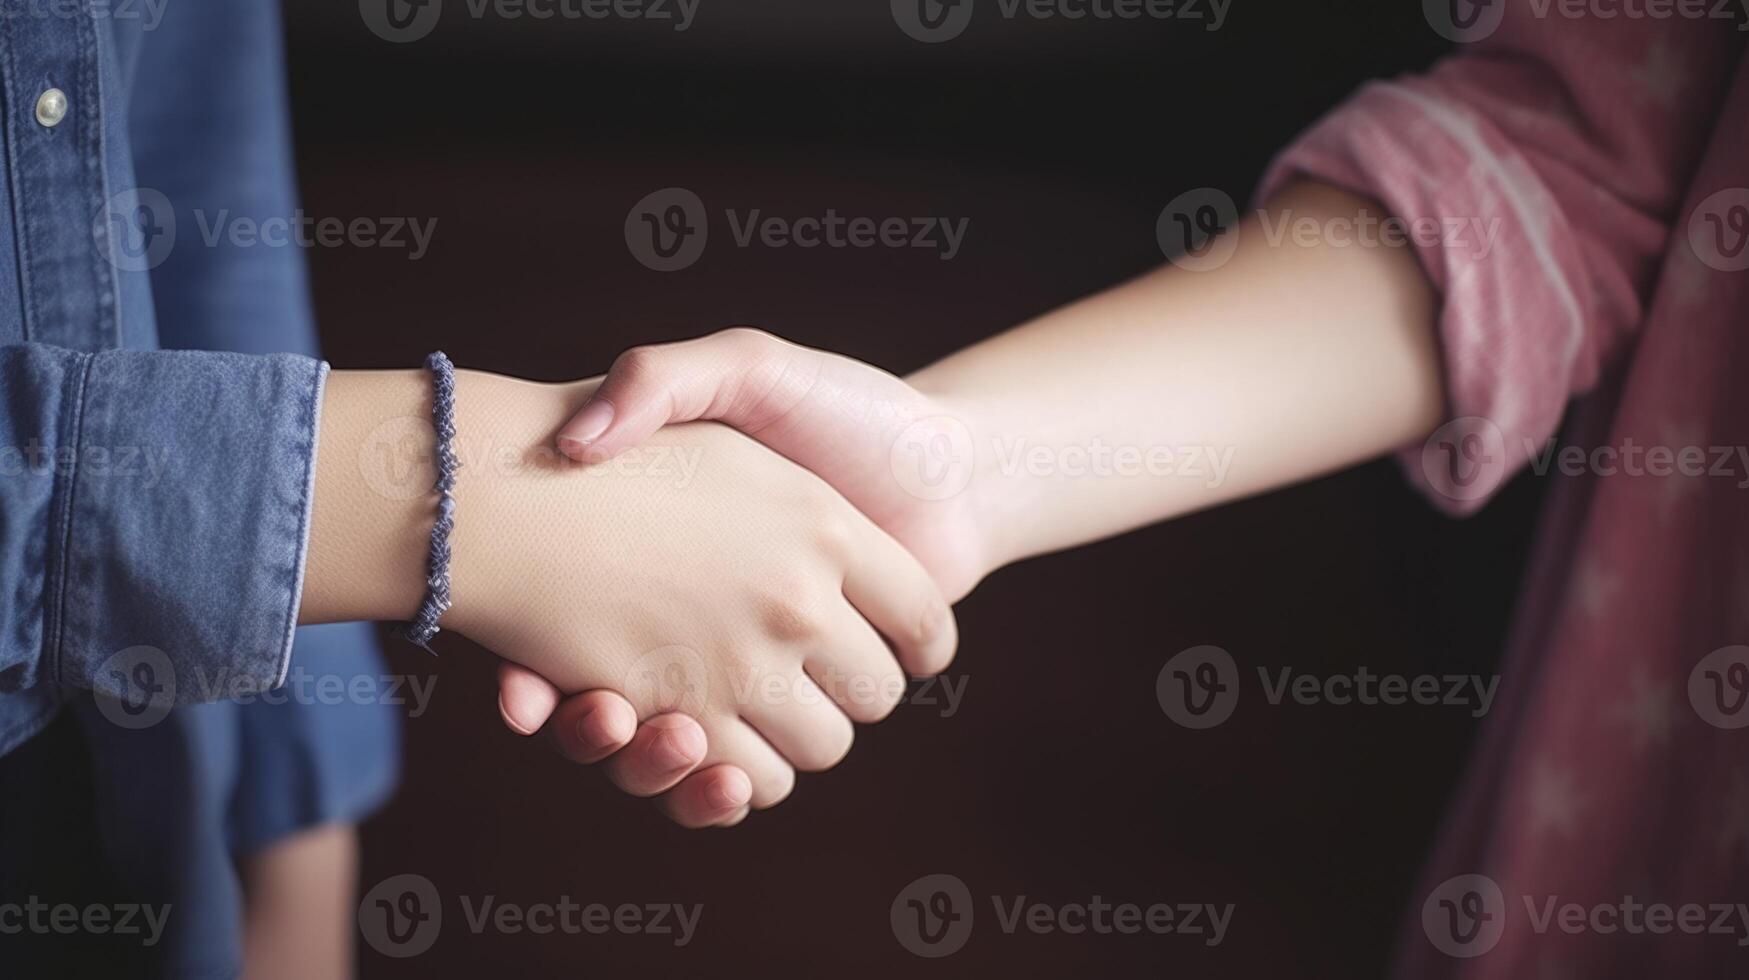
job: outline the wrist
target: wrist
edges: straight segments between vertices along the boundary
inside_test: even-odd
[[[299,618],[302,623],[361,620],[409,621],[424,599],[432,526],[437,518],[436,437],[431,418],[432,378],[425,370],[332,372],[325,391],[316,461],[317,470]],[[456,451],[461,463],[456,485],[456,527],[451,539],[453,604],[439,626],[466,634],[506,598],[500,554],[529,520],[518,513],[510,492],[520,479],[562,464],[548,447],[551,433],[584,398],[592,383],[553,385],[531,383],[480,371],[456,370]]]
[[[893,461],[895,475],[914,502],[915,518],[905,522],[905,528],[926,527],[920,535],[904,534],[901,539],[932,550],[928,563],[951,598],[956,600],[984,577],[1011,561],[1013,528],[1011,494],[1013,488],[1004,485],[992,450],[991,406],[935,382],[925,371],[903,379],[922,397],[905,432],[900,435]]]
[[[548,486],[560,475],[575,468],[553,445],[553,433],[585,401],[595,382],[543,384],[482,371],[457,371],[455,448],[462,463],[456,482],[456,527],[452,542],[451,577],[453,604],[442,626],[483,642],[496,635],[496,624],[514,620],[536,572],[519,560],[536,550],[537,539],[549,533],[547,522],[554,519]],[[561,491],[572,496],[590,494],[588,484],[569,480]]]
[[[982,577],[1026,556],[1025,532],[1026,486],[1003,468],[1001,448],[1010,437],[995,421],[1000,415],[986,400],[949,396],[938,400],[955,417],[963,420],[971,441],[971,469],[961,519],[967,529],[972,550],[978,559],[978,574]]]
[[[333,371],[325,387],[315,463],[316,470],[299,619],[303,623],[361,620],[405,620],[415,613],[422,599],[431,520],[435,518],[433,449],[436,441],[430,422],[430,381],[423,371]]]

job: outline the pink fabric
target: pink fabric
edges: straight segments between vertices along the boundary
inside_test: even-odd
[[[1491,487],[1545,452],[1575,397],[1563,443],[1628,453],[1597,460],[1620,468],[1638,447],[1637,470],[1536,476],[1555,480],[1495,705],[1423,883],[1406,913],[1396,973],[1409,979],[1749,977],[1749,727],[1749,657],[1749,618],[1749,316],[1749,61],[1736,23],[1714,19],[1564,18],[1560,6],[1512,2],[1497,30],[1420,76],[1369,85],[1305,134],[1271,167],[1262,196],[1301,176],[1364,192],[1400,219],[1467,217],[1496,224],[1491,248],[1448,240],[1415,246],[1442,297],[1441,331],[1452,420],[1444,437],[1404,450],[1405,471],[1441,506],[1460,515],[1482,505]],[[1672,470],[1683,447],[1699,447],[1701,475]],[[1442,469],[1453,452],[1463,453],[1468,475]],[[1647,447],[1668,447],[1672,461],[1654,468]]]

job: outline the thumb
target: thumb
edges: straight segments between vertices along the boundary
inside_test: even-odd
[[[818,369],[818,352],[794,345],[753,328],[734,328],[693,340],[655,346],[634,347],[619,355],[599,388],[558,432],[557,443],[564,455],[587,462],[600,462],[642,442],[664,425],[697,420],[716,420],[749,432],[793,407],[805,395]]]

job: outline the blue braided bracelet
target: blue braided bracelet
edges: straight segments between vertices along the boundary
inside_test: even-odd
[[[426,366],[433,376],[433,398],[432,417],[437,439],[437,479],[434,490],[439,494],[438,514],[431,531],[426,581],[427,589],[418,614],[401,631],[405,639],[436,655],[428,643],[440,630],[438,621],[451,605],[449,566],[451,551],[449,539],[454,526],[456,472],[461,467],[453,444],[456,432],[454,406],[454,365],[442,351],[435,351],[427,356]]]

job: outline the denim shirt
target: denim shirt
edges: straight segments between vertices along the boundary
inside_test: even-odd
[[[276,686],[286,673],[295,628],[311,500],[318,413],[326,365],[316,359],[301,257],[293,247],[244,247],[209,232],[216,221],[290,216],[295,209],[277,5],[253,0],[179,0],[166,4],[7,0],[0,16],[0,101],[4,107],[0,192],[0,755],[41,731],[74,689],[98,689],[138,706],[144,696],[179,704]],[[56,115],[51,88],[64,93],[65,115]]]

